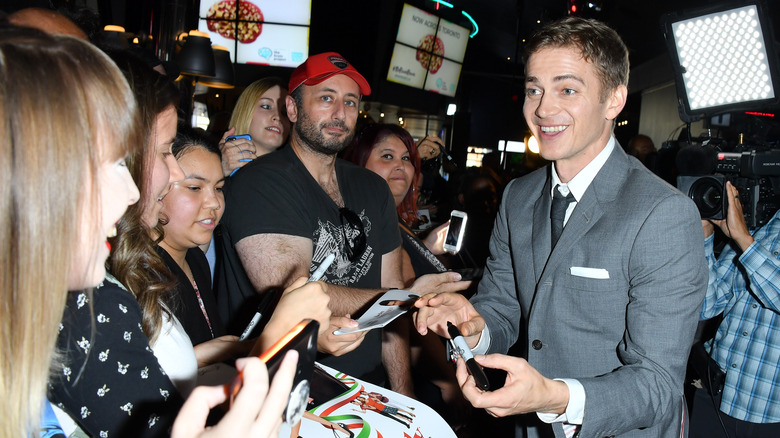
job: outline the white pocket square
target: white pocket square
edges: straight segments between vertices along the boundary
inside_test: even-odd
[[[570,271],[571,275],[580,277],[598,279],[609,279],[609,272],[605,269],[599,268],[577,267],[570,267]]]

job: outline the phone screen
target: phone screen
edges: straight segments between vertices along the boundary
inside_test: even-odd
[[[458,243],[460,233],[461,233],[463,222],[463,218],[459,216],[451,216],[450,223],[448,231],[445,242],[446,245],[455,247]]]
[[[460,249],[463,239],[465,231],[465,226],[467,218],[466,213],[454,210],[450,218],[450,222],[444,244],[444,249],[451,253],[457,253]]]

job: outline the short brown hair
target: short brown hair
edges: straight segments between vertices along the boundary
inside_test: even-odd
[[[606,98],[609,92],[620,85],[628,85],[629,71],[628,50],[618,33],[600,21],[570,16],[547,25],[542,28],[530,38],[525,47],[524,54],[526,69],[529,57],[533,54],[547,48],[559,48],[574,47],[580,51],[584,59],[594,65],[602,83],[601,97],[602,101]]]

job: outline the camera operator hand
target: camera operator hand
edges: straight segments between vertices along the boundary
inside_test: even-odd
[[[728,210],[726,219],[720,220],[716,220],[702,221],[705,237],[711,235],[714,230],[711,224],[717,225],[724,233],[727,236],[734,240],[743,252],[747,249],[753,241],[752,237],[745,222],[743,210],[738,195],[737,189],[730,182],[726,182],[726,188],[728,199]],[[704,222],[712,222],[708,227]]]

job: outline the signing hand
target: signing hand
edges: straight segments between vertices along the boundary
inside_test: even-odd
[[[226,142],[226,138],[235,134],[235,127],[228,130],[223,136],[219,143],[219,148],[222,155],[222,165],[223,175],[226,177],[230,176],[235,170],[244,166],[257,157],[257,150],[255,144],[250,140],[240,138]]]
[[[503,387],[497,390],[485,392],[477,387],[473,377],[468,373],[466,365],[462,358],[458,358],[456,376],[466,399],[476,408],[484,408],[491,415],[499,417],[531,412],[558,413],[563,413],[568,405],[569,395],[568,387],[565,383],[547,378],[543,376],[523,359],[499,354],[485,356],[481,355],[474,356],[478,363],[483,367],[504,370],[508,373]]]
[[[226,401],[227,397],[226,389],[220,386],[214,387],[200,386],[195,389],[180,410],[171,432],[171,438],[197,437],[206,438],[248,436],[266,438],[277,437],[282,423],[282,414],[291,389],[299,354],[294,350],[287,353],[278,370],[269,390],[267,369],[259,358],[244,358],[237,361],[236,366],[243,374],[243,386],[234,401],[231,408],[216,426],[206,428],[205,424],[210,409]]]
[[[447,321],[454,323],[465,339],[470,348],[474,348],[478,342],[485,325],[485,321],[468,300],[463,295],[452,293],[445,293],[439,294],[433,293],[421,297],[414,303],[418,310],[413,315],[414,323],[417,330],[422,336],[426,335],[429,329],[443,337],[448,338]]]

